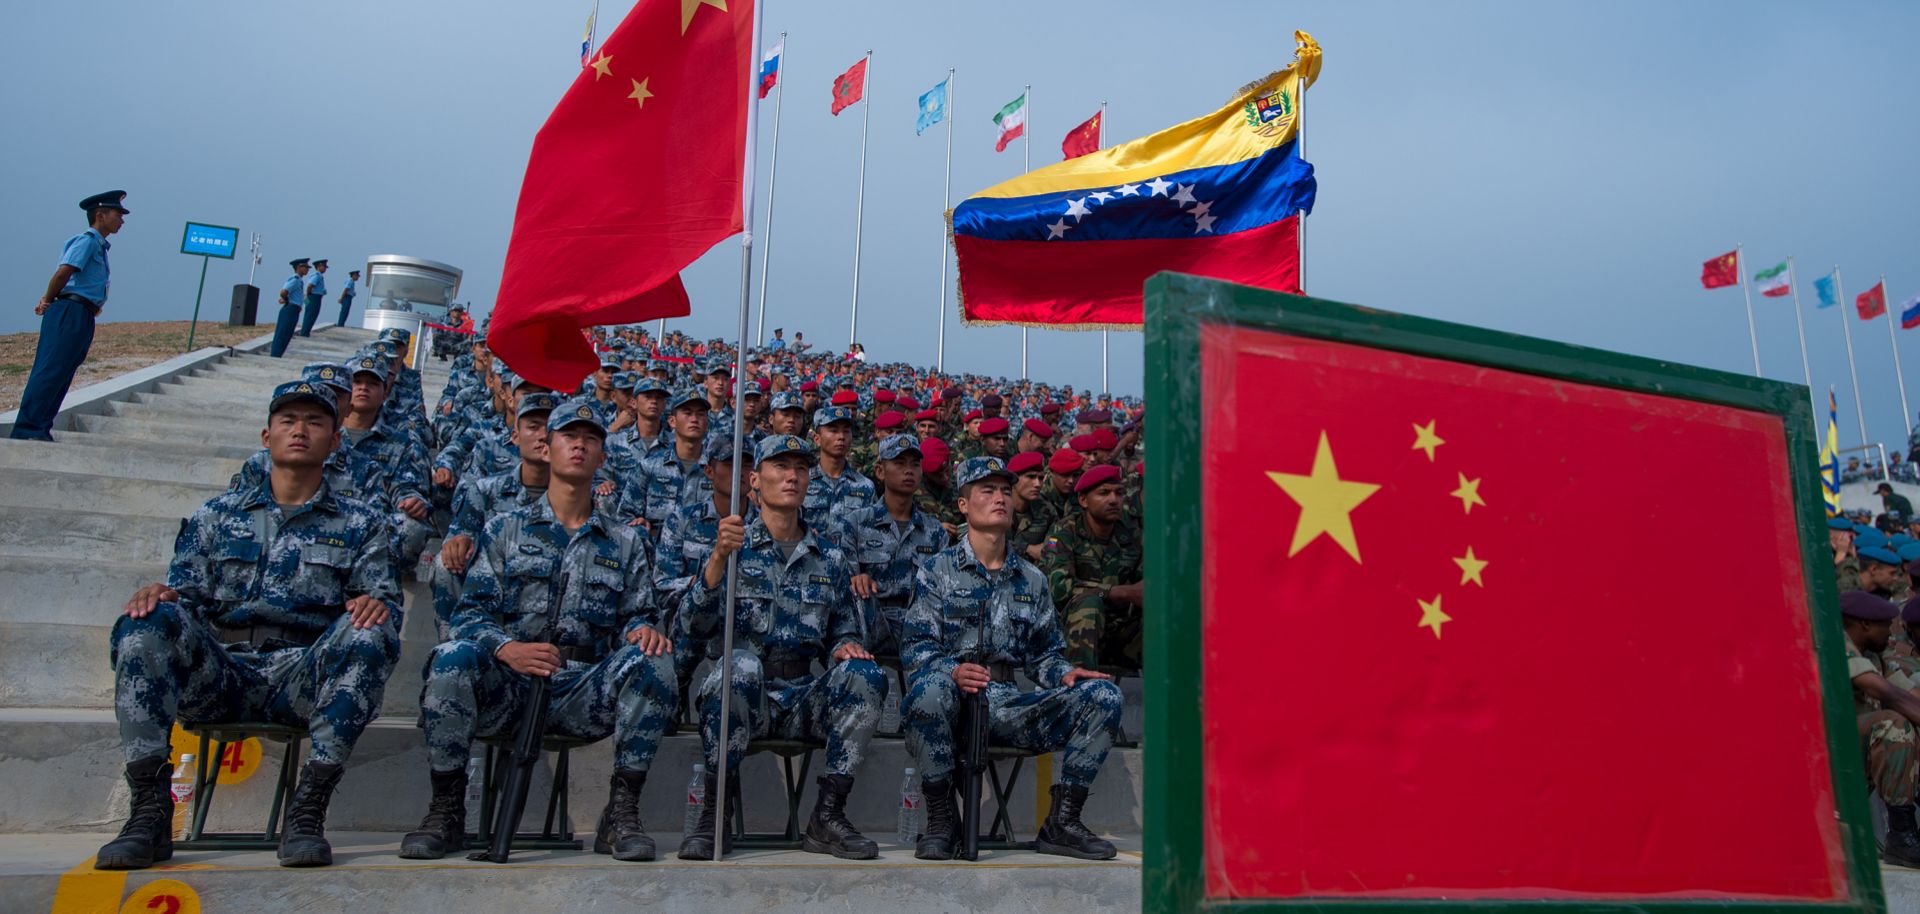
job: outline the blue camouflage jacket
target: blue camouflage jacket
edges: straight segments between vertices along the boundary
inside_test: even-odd
[[[1011,550],[1001,570],[987,570],[976,558],[969,539],[963,538],[922,565],[916,572],[913,599],[905,614],[901,657],[911,676],[948,675],[961,662],[1012,664],[1043,688],[1054,688],[1073,666],[1064,657],[1065,644],[1045,575],[1032,563]]]

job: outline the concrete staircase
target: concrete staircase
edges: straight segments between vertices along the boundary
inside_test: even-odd
[[[342,360],[371,338],[369,331],[329,329],[295,343],[283,360],[239,350],[62,413],[53,444],[0,439],[0,671],[0,779],[10,799],[0,805],[0,855],[21,863],[0,866],[0,878],[43,911],[63,872],[84,859],[119,823],[127,807],[108,660],[108,633],[126,598],[141,584],[163,579],[181,518],[224,489],[243,459],[258,449],[268,391],[313,360]],[[407,579],[402,658],[388,684],[382,716],[362,739],[330,811],[329,831],[350,834],[376,872],[347,876],[334,867],[343,907],[349,897],[393,899],[421,889],[421,871],[395,882],[397,836],[417,823],[427,799],[427,766],[416,721],[422,670],[434,641],[430,595],[424,582]],[[1138,857],[1137,852],[1073,876],[1021,876],[982,867],[975,876],[930,873],[919,865],[900,891],[882,890],[898,880],[867,874],[844,884],[878,908],[924,905],[1026,910],[1049,898],[1096,910],[1137,907]],[[902,769],[912,763],[900,739],[875,739],[851,803],[855,823],[885,846],[891,844]],[[677,848],[686,783],[698,754],[697,736],[686,732],[663,740],[642,814],[664,850]],[[1094,790],[1086,821],[1137,849],[1140,831],[1141,756],[1137,749],[1115,751]],[[256,830],[263,824],[278,766],[278,745],[268,744],[257,770],[238,783],[223,783],[208,826],[213,829]],[[575,754],[569,796],[576,828],[590,830],[605,799],[613,755],[605,741]],[[757,755],[743,772],[750,829],[775,832],[784,824],[785,802],[777,759]],[[175,861],[196,867],[198,886],[223,869],[252,874],[220,891],[273,893],[281,875],[254,855],[197,852]],[[762,893],[795,879],[820,881],[819,856],[760,853]],[[1048,775],[1030,762],[1015,793],[1013,821],[1019,834],[1031,839]],[[698,868],[688,867],[672,897],[714,899]],[[608,858],[547,853],[560,872],[575,874]],[[425,376],[427,401],[433,403],[446,379],[445,363],[429,362]],[[1137,683],[1128,683],[1130,732],[1139,732]],[[1051,874],[1067,862],[1021,854]],[[529,818],[544,811],[545,786],[537,784]],[[428,878],[424,900],[452,883]],[[889,860],[910,865],[911,852],[890,848]],[[133,885],[167,873],[135,875]],[[407,909],[439,909],[423,900]]]

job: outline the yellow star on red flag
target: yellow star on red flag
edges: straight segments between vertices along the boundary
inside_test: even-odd
[[[681,17],[682,21],[681,32],[685,34],[696,12],[700,6],[711,6],[723,12],[727,12],[726,0],[681,0]]]
[[[632,81],[632,91],[627,98],[637,100],[638,108],[644,109],[645,101],[653,96],[648,87],[649,79],[637,79]]]
[[[610,69],[611,57],[602,53],[590,62],[590,66],[596,73],[596,82],[602,77],[611,75]]]
[[[1357,562],[1361,560],[1350,515],[1354,509],[1380,489],[1379,485],[1340,479],[1327,434],[1323,429],[1320,435],[1310,474],[1302,475],[1269,471],[1266,475],[1300,506],[1301,513],[1288,553],[1290,558],[1322,534],[1330,538]]]

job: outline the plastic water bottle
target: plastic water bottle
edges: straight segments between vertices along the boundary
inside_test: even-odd
[[[922,796],[915,769],[909,766],[905,771],[898,814],[898,838],[901,845],[911,847],[916,843],[923,826],[922,822],[923,814]]]
[[[705,778],[706,769],[703,763],[694,763],[693,774],[687,790],[687,801],[683,835],[690,835],[696,832],[707,801]]]
[[[879,732],[889,734],[896,734],[900,732],[901,722],[901,700],[898,691],[889,680],[889,687],[883,705],[879,726]]]
[[[194,793],[196,758],[194,753],[183,753],[173,772],[170,784],[170,791],[174,802],[173,823],[173,834],[176,839],[184,839],[191,816],[190,803]]]
[[[477,816],[480,802],[484,787],[484,758],[477,754],[470,758],[467,768],[467,782],[465,802],[469,810]]]

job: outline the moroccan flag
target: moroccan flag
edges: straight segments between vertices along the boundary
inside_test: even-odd
[[[1856,306],[1860,319],[1869,320],[1880,316],[1886,312],[1886,305],[1884,281],[1856,296]]]
[[[1072,159],[1097,151],[1100,145],[1103,115],[1097,112],[1093,117],[1069,131],[1062,144],[1063,158]]]
[[[1297,58],[1292,65],[1255,83],[1222,109],[1145,137],[1047,166],[969,196],[950,213],[964,321],[971,324],[1014,324],[1062,329],[1137,329],[1142,321],[1144,280],[1159,271],[1176,271],[1290,292],[1299,292],[1298,217],[1313,208],[1316,190],[1313,168],[1296,154],[1297,94],[1318,76],[1321,48],[1305,32],[1296,32]]]
[[[1753,279],[1756,288],[1764,297],[1784,297],[1791,294],[1790,277],[1788,264],[1784,261],[1771,268],[1754,274]]]
[[[736,0],[723,6],[667,0],[640,0],[578,75],[535,137],[522,187],[487,341],[514,371],[549,387],[571,390],[599,364],[579,329],[598,324],[628,323],[689,314],[689,303],[677,272],[717,243],[741,230],[741,190],[752,49],[752,0]]]
[[[1701,279],[1704,288],[1710,289],[1738,284],[1739,280],[1738,252],[1729,252],[1704,262],[1702,270]]]
[[[1775,415],[1245,327],[1208,326],[1199,335],[1199,485],[1204,535],[1200,579],[1202,834],[1257,836],[1259,840],[1207,842],[1204,876],[1208,898],[1333,898],[1335,903],[1604,898],[1663,904],[1734,896],[1829,901],[1850,897],[1812,630],[1785,426]],[[1677,466],[1711,465],[1727,474],[1715,487],[1741,496],[1715,502],[1711,553],[1740,567],[1702,591],[1697,568],[1659,558],[1698,553],[1700,528],[1672,518],[1698,515],[1698,491],[1659,483]]]
[[[1006,105],[994,115],[993,120],[999,131],[995,148],[997,152],[1004,151],[1011,142],[1024,134],[1027,109],[1027,94],[1023,92],[1021,96]]]
[[[836,115],[846,108],[862,100],[866,86],[867,58],[862,60],[834,79],[831,114]]]

